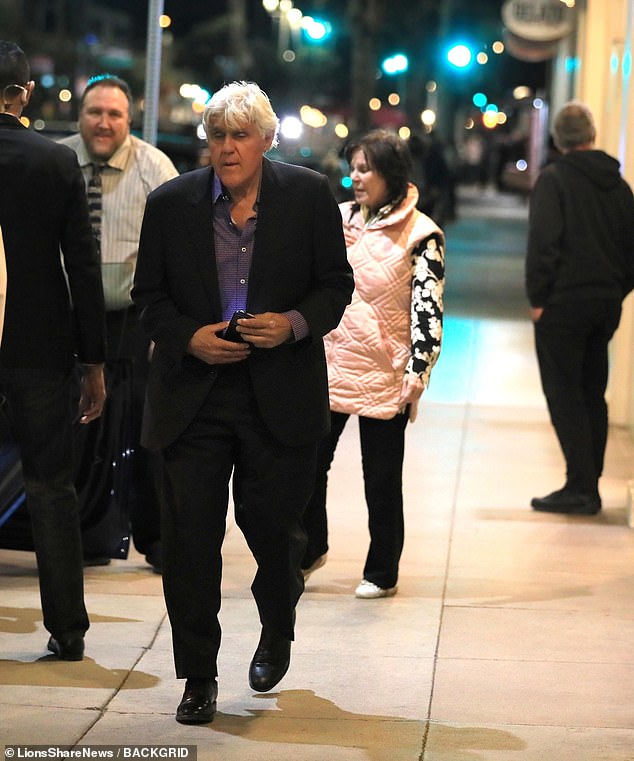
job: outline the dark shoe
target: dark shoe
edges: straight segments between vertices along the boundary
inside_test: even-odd
[[[574,492],[565,488],[556,491],[542,498],[532,498],[531,505],[535,511],[563,514],[580,515],[596,515],[601,509],[601,501],[599,495],[591,495]]]
[[[152,545],[145,556],[146,562],[151,566],[154,573],[158,574],[162,574],[162,550],[160,542]]]
[[[179,723],[188,724],[203,724],[211,722],[216,712],[218,689],[216,679],[187,679],[182,699],[177,709],[175,718]]]
[[[277,685],[286,673],[290,664],[291,640],[281,636],[268,627],[263,627],[259,643],[250,665],[249,674],[249,683],[252,689],[259,692],[267,692]]]
[[[72,661],[81,661],[84,653],[84,638],[80,636],[78,637],[60,638],[59,640],[51,636],[48,642],[47,647],[49,651],[58,656],[59,660]]]
[[[111,558],[109,557],[95,554],[85,553],[83,556],[83,566],[86,567],[105,566],[111,564]]]

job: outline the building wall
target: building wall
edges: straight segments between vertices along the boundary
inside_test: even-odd
[[[634,18],[634,0],[577,0],[578,24],[576,36],[576,59],[578,64],[572,90],[574,97],[588,104],[595,116],[597,128],[597,146],[620,159],[624,176],[634,189],[634,99],[631,94],[632,43]],[[611,347],[611,369],[608,396],[611,423],[629,427],[634,437],[634,295],[630,294],[624,303],[621,323]],[[562,103],[553,104],[554,112]]]

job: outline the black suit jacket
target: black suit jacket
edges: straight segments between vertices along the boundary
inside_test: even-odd
[[[272,435],[286,446],[298,446],[316,441],[327,433],[329,421],[327,381],[322,336],[337,326],[353,290],[352,272],[347,260],[340,213],[325,176],[310,170],[265,159],[248,291],[247,310],[254,312],[298,310],[308,322],[310,337],[269,350],[253,350],[247,361],[259,409]],[[133,298],[142,309],[142,321],[155,344],[148,385],[142,442],[149,448],[163,448],[178,438],[198,412],[216,377],[216,367],[200,362],[185,351],[191,337],[200,327],[223,320],[215,260],[212,218],[212,170],[207,168],[186,173],[155,190],[148,198],[141,234]]]
[[[83,363],[103,363],[105,353],[104,302],[99,262],[89,219],[84,182],[74,152],[26,128],[12,115],[0,114],[0,224],[3,234],[7,264],[7,293],[4,329],[0,351],[0,367],[44,368],[70,370],[77,356]]]

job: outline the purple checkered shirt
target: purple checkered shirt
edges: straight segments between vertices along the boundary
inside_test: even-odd
[[[214,241],[216,262],[222,309],[222,320],[229,320],[235,311],[239,309],[246,310],[250,266],[252,258],[257,218],[258,203],[256,202],[254,215],[248,219],[244,228],[241,232],[232,221],[230,214],[231,199],[229,193],[223,187],[217,175],[214,174],[212,193]],[[295,341],[301,340],[309,334],[308,326],[303,316],[294,309],[283,313],[290,321]]]

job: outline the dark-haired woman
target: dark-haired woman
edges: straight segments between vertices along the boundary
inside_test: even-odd
[[[369,519],[370,544],[361,581],[354,592],[357,598],[372,599],[391,596],[397,592],[398,571],[404,538],[402,476],[406,422],[415,420],[418,401],[429,381],[430,374],[441,350],[444,273],[444,234],[434,221],[416,209],[418,191],[410,181],[411,161],[406,142],[388,131],[376,130],[349,144],[346,153],[355,200],[340,204],[349,259],[354,271],[356,291],[338,327],[325,337],[330,390],[331,432],[321,447],[314,495],[304,515],[308,544],[302,565],[305,579],[325,562],[328,546],[326,507],[327,474],[340,436],[350,415],[358,415],[365,495]]]

